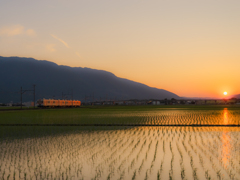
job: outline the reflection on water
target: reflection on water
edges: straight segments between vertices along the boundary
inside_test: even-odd
[[[228,169],[229,165],[230,158],[231,154],[231,143],[230,145],[231,138],[228,132],[227,131],[223,131],[222,136],[222,161],[225,169]],[[228,124],[228,109],[226,108],[224,108],[224,123],[225,125]]]
[[[96,123],[96,119],[98,120],[97,123],[124,124],[144,124],[167,125],[176,125],[174,124],[185,125],[193,124],[200,125],[204,124],[207,125],[238,125],[240,122],[240,109],[229,110],[226,108],[223,110],[212,110],[204,109],[200,110],[182,109],[179,110],[175,109],[160,109],[149,111],[134,111],[120,112],[105,114],[96,114],[89,116],[82,116],[80,121],[86,120],[85,123],[94,122]]]
[[[226,108],[224,108],[224,122],[223,120],[225,126],[226,125],[228,124],[228,109]]]
[[[222,135],[222,159],[224,166],[225,170],[226,169],[229,167],[229,163],[231,156],[231,151],[230,136],[228,132],[224,131]]]
[[[84,179],[88,180],[95,179],[150,179],[218,179],[240,179],[239,153],[240,141],[240,128],[236,127],[157,127],[116,128],[104,127],[93,128],[89,127],[86,129],[78,127],[33,127],[4,127],[0,127],[0,131],[5,132],[0,138],[0,173],[2,179]],[[13,136],[16,131],[18,138]]]

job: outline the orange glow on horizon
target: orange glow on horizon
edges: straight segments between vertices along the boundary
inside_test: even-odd
[[[1,56],[6,57],[14,56],[23,57],[29,57],[40,60],[46,60],[61,65],[73,67],[85,67],[107,71],[112,73],[118,77],[141,83],[151,87],[167,90],[181,97],[188,97],[221,99],[240,94],[239,72],[240,62],[239,40],[240,18],[239,1],[211,1],[207,4],[203,1],[181,1],[177,0],[169,1],[73,1],[51,1],[43,0],[46,6],[14,0],[9,2],[14,2],[16,9],[8,3],[1,4],[0,9],[1,14],[8,14],[0,24],[0,44]],[[46,13],[29,13],[29,6],[37,11]],[[62,9],[66,10],[66,13],[62,14]],[[48,29],[43,25],[49,24]],[[21,14],[20,18],[15,16]],[[222,94],[226,91],[228,95]],[[38,18],[38,23],[34,20]]]

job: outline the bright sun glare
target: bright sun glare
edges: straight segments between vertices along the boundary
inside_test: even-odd
[[[227,95],[227,92],[222,93],[225,95]]]

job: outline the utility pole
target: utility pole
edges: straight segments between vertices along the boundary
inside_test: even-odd
[[[72,107],[73,105],[73,88],[72,91],[72,95],[71,93],[72,97]]]
[[[36,87],[35,83],[33,86],[34,96],[34,109],[35,107],[35,85]]]
[[[22,93],[23,95],[22,90],[22,86],[20,91],[21,97],[21,110],[22,108]]]
[[[22,87],[22,85],[20,90],[21,104],[21,110],[22,108],[22,94],[23,94],[28,91],[33,91],[34,97],[34,109],[35,107],[35,85],[36,87],[35,83],[33,86],[33,90],[23,90]]]

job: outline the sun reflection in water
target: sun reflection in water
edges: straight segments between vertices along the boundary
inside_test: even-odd
[[[228,124],[228,109],[226,108],[224,108],[224,125]]]
[[[224,130],[222,136],[222,160],[224,168],[227,169],[229,166],[230,159],[231,153],[230,155],[231,151],[230,153],[231,147],[231,143],[230,145],[231,138],[228,131]],[[226,108],[224,108],[224,123],[225,125],[228,124],[228,109]]]

